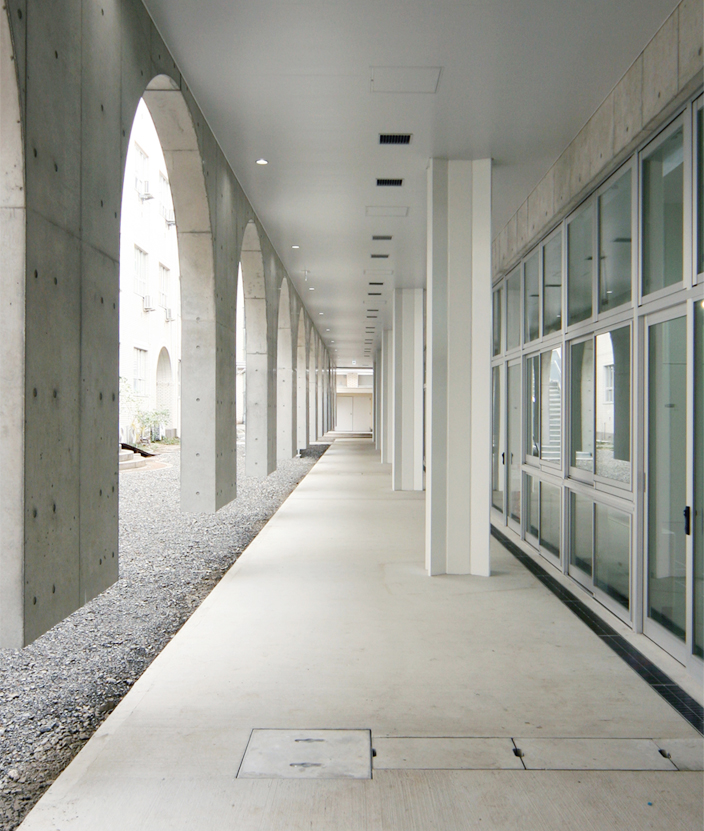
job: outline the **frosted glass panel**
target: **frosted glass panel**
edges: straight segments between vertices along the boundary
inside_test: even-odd
[[[543,330],[546,335],[561,330],[562,296],[562,247],[561,238],[559,234],[551,239],[544,247],[543,276]]]
[[[631,298],[631,261],[632,240],[631,217],[631,174],[630,169],[608,188],[599,198],[599,306],[601,311],[609,310],[629,302]]]
[[[683,186],[684,156],[683,131],[681,127],[644,158],[642,164],[642,291],[645,295],[682,281],[683,277],[683,243],[684,213]]]
[[[568,226],[568,323],[572,324],[591,318],[592,312],[593,238],[593,212],[590,205],[573,219]]]

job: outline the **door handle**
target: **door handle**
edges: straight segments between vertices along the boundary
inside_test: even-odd
[[[502,452],[501,455],[502,460],[502,464],[505,464],[505,452]]]
[[[684,527],[685,535],[691,535],[691,510],[690,506],[686,506],[683,511],[684,521]]]

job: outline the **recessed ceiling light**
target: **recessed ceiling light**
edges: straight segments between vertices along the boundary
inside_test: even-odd
[[[331,330],[328,328],[324,331],[328,332]]]
[[[320,315],[321,315],[325,314],[322,312],[317,313]]]
[[[295,250],[300,248],[300,246],[298,245],[293,245],[290,247]]]
[[[256,164],[261,165],[267,165],[268,163],[268,161],[267,160],[263,158],[259,158],[256,162]]]
[[[336,342],[333,340],[330,341],[331,345],[332,344]]]
[[[315,290],[314,287],[309,287],[309,291],[313,291]]]

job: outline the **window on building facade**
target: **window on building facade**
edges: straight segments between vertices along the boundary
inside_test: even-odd
[[[502,295],[503,289],[500,288],[493,292],[492,318],[493,326],[493,356],[499,355],[502,350],[502,344],[501,340],[502,334],[502,327],[501,323],[502,311]]]
[[[570,347],[571,363],[570,405],[571,419],[570,444],[570,465],[582,471],[593,472],[594,456],[594,346],[592,338],[588,340],[574,344]]]
[[[526,410],[528,419],[527,430],[526,457],[531,457],[536,460],[540,458],[540,443],[541,439],[540,430],[540,355],[534,355],[527,359],[526,364],[527,389],[528,403]]]
[[[507,279],[506,283],[507,291],[507,316],[506,349],[510,350],[520,345],[520,308],[521,282],[520,269],[516,269]]]
[[[589,319],[592,315],[593,267],[593,205],[590,203],[574,216],[568,225],[567,232],[568,267],[567,272],[568,313],[568,321],[570,325]]]
[[[684,132],[681,122],[679,127],[661,139],[657,139],[653,148],[645,152],[642,159],[642,294],[647,295],[683,281],[684,184]]]
[[[541,380],[540,384],[541,418],[541,441],[540,456],[542,460],[557,465],[561,465],[562,421],[562,347],[557,347],[542,353],[541,358]]]
[[[540,308],[539,287],[539,251],[537,250],[524,262],[524,282],[523,286],[524,306],[524,341],[528,342],[536,339],[539,335],[539,312]]]
[[[139,195],[145,193],[145,183],[147,183],[149,178],[149,162],[147,154],[136,143],[133,145],[135,154],[135,189]]]
[[[562,324],[562,242],[561,235],[558,231],[545,245],[543,249],[543,333],[547,335],[559,331]]]
[[[584,574],[591,577],[592,573],[593,533],[593,501],[575,492],[570,492],[570,566],[577,568]]]
[[[504,432],[503,385],[504,377],[504,364],[492,368],[492,506],[503,514],[504,508],[504,487],[505,471]]]
[[[162,264],[159,264],[159,306],[165,309],[170,308],[169,298],[170,292],[170,270]]]
[[[134,348],[133,353],[133,387],[136,394],[142,396],[147,396],[147,350],[138,348]]]
[[[626,513],[597,502],[594,507],[594,585],[627,609],[629,608],[630,586],[630,516]]]
[[[630,485],[631,477],[631,347],[630,326],[626,326],[596,336],[596,378],[597,382],[595,411],[596,423],[595,427],[597,451],[595,472],[598,476]]]
[[[147,253],[137,246],[135,246],[134,253],[134,291],[143,297],[148,294],[148,257]]]
[[[561,526],[561,489],[542,480],[540,484],[540,533],[539,540],[541,547],[558,558],[560,554]]]
[[[631,180],[631,171],[629,169],[621,175],[598,197],[599,245],[599,312],[607,311],[631,302],[632,284],[631,274],[632,266]]]

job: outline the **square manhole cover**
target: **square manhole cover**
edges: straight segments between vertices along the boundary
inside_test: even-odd
[[[252,733],[237,778],[289,778],[340,779],[344,778],[371,779],[371,732],[367,730],[296,730],[254,729]]]

